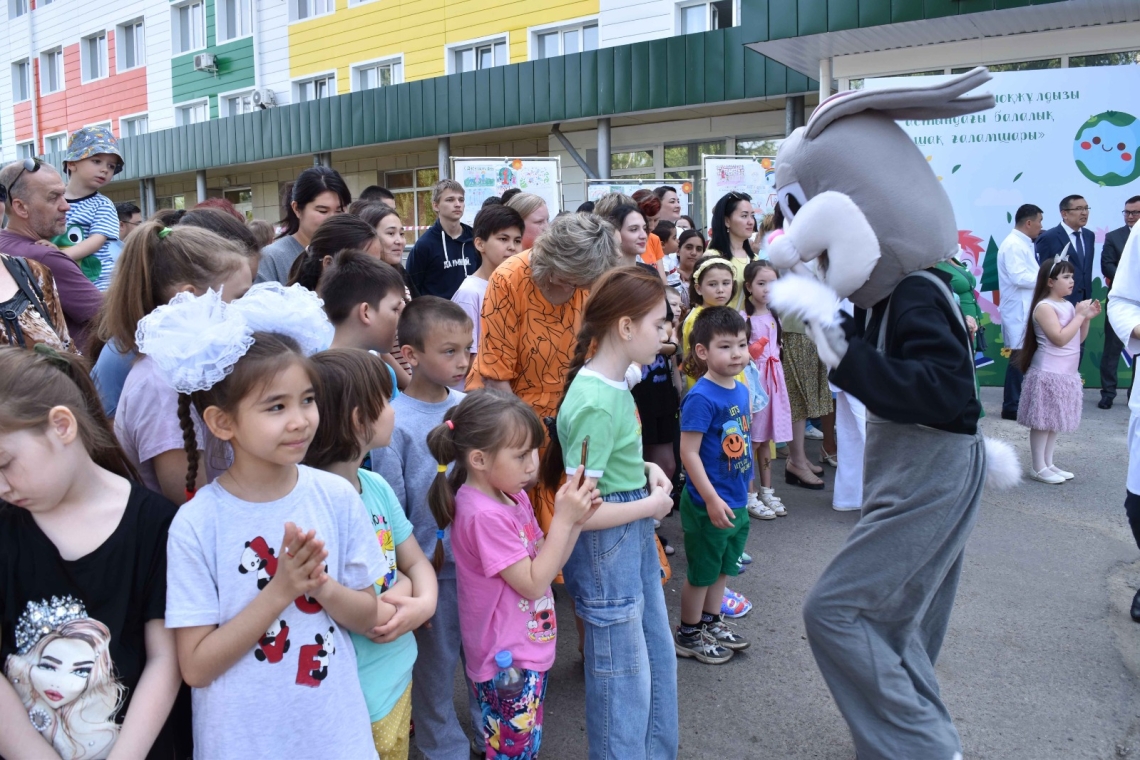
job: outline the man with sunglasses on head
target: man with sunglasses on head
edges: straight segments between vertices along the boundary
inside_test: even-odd
[[[102,293],[83,274],[78,264],[55,247],[45,242],[65,231],[68,205],[65,199],[65,184],[56,169],[36,159],[28,158],[0,168],[0,184],[5,190],[7,204],[8,228],[0,231],[0,252],[42,263],[51,271],[74,345],[82,350],[86,347],[87,323],[96,316],[102,301]]]
[[[1122,214],[1124,225],[1107,233],[1102,251],[1101,268],[1106,287],[1111,288],[1125,246],[1132,229],[1140,217],[1140,194],[1126,200]],[[1117,384],[1117,374],[1123,344],[1113,329],[1106,312],[1104,349],[1100,366],[1101,384],[1101,399],[1097,406],[1102,409],[1110,409],[1115,399]]]

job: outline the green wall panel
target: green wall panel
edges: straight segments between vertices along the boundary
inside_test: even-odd
[[[706,102],[718,102],[725,99],[725,75],[724,68],[725,46],[725,30],[719,30],[709,33],[705,41],[703,68],[705,87],[704,98]]]
[[[563,89],[564,93],[563,103],[564,107],[562,118],[567,119],[575,119],[582,118],[584,114],[582,108],[582,75],[581,71],[582,61],[582,54],[574,54],[563,57],[564,71],[564,78]]]
[[[518,69],[519,82],[518,89],[519,115],[518,124],[530,124],[535,122],[535,79],[534,62],[529,62],[520,63]]]
[[[725,83],[723,100],[738,100],[744,98],[744,76],[745,56],[756,56],[754,52],[745,50],[742,31],[738,26],[725,30],[724,62],[723,66]]]
[[[598,101],[597,114],[602,115],[609,115],[615,113],[615,104],[616,78],[614,70],[615,64],[615,48],[610,47],[597,51],[598,75]]]
[[[512,125],[522,123],[520,108],[521,94],[520,71],[518,67],[511,66],[504,69],[504,103],[503,120],[505,125]]]
[[[861,3],[839,2],[828,2],[827,11],[826,28],[831,31],[836,31],[859,28],[859,14]]]
[[[254,86],[253,46],[251,37],[177,57],[171,60],[172,98],[174,104]],[[217,56],[218,75],[193,70],[193,57],[203,51]],[[211,118],[217,118],[217,98],[211,98]]]
[[[766,81],[766,67],[770,63],[768,59],[751,51],[746,51],[744,58],[744,97],[749,98],[763,97],[767,94]]]
[[[680,36],[667,39],[666,62],[664,71],[667,102],[666,106],[673,107],[683,106],[686,102],[687,70],[688,66],[686,42],[684,37]],[[758,58],[762,57],[753,53],[747,57]]]
[[[828,0],[797,0],[797,27],[799,36],[824,33],[828,30]],[[922,0],[917,0],[920,5]]]
[[[539,59],[533,62],[532,97],[534,110],[531,123],[550,121],[550,104],[552,97],[550,89],[549,60]]]
[[[505,113],[505,94],[506,90],[505,81],[505,67],[495,67],[489,71],[489,82],[490,96],[489,100],[490,116],[490,128],[501,128],[507,123]]]
[[[631,110],[636,111],[648,110],[653,107],[650,101],[649,83],[650,76],[649,47],[650,43],[642,42],[631,45],[631,78],[630,82],[631,104]]]
[[[922,0],[892,0],[891,9],[891,23],[903,23],[908,21],[921,20],[923,17],[923,5]]]
[[[580,86],[580,115],[584,116],[597,114],[601,113],[599,100],[599,93],[601,85],[598,69],[598,51],[589,51],[580,54],[581,65]]]
[[[547,76],[548,85],[546,89],[550,94],[548,110],[548,120],[558,122],[566,118],[565,97],[566,90],[565,61],[563,55],[545,60],[548,69]]]
[[[614,55],[613,73],[614,81],[613,113],[621,113],[633,111],[632,102],[631,83],[632,71],[631,46],[621,46],[613,49]]]
[[[686,59],[686,92],[685,103],[690,105],[706,102],[704,73],[705,43],[707,35],[699,34],[694,34],[683,37],[686,43],[687,52]]]
[[[474,90],[475,104],[475,129],[480,130],[490,129],[491,125],[490,71],[490,70],[475,71],[475,86]]]

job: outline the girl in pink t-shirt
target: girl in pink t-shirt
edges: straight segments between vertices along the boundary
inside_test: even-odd
[[[543,426],[531,408],[514,396],[490,390],[478,390],[467,395],[428,436],[428,445],[440,468],[429,492],[429,501],[439,527],[434,561],[438,570],[443,558],[442,540],[449,526],[459,592],[459,620],[467,670],[482,708],[486,758],[536,757],[540,746],[546,675],[555,658],[556,621],[550,585],[573,549],[581,528],[601,503],[600,495],[580,468],[557,493],[549,533],[544,537],[524,489],[538,473],[537,450],[544,440]],[[522,672],[524,687],[518,695],[498,695],[495,686],[497,652],[510,651],[514,666]],[[447,464],[455,462],[448,476]]]

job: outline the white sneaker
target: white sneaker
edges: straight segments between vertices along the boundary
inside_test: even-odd
[[[761,502],[778,516],[786,516],[787,512],[780,498],[774,494],[773,488],[762,488],[759,497]]]
[[[757,502],[755,505],[749,504],[747,510],[750,516],[762,520],[769,520],[776,519],[777,515],[773,510],[761,502]]]
[[[1056,485],[1065,483],[1065,478],[1055,473],[1047,467],[1039,471],[1030,470],[1030,478],[1046,484]]]
[[[810,424],[807,424],[805,431],[805,438],[812,440],[822,440],[824,436],[823,432],[819,430]]]
[[[1055,466],[1051,465],[1047,469],[1066,480],[1071,480],[1075,477],[1074,473],[1069,472],[1061,469]]]

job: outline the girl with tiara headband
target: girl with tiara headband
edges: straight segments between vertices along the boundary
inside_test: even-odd
[[[189,758],[189,700],[175,701],[181,686],[173,633],[164,627],[167,529],[177,509],[170,501],[144,488],[112,434],[83,360],[40,344],[35,351],[0,347],[0,499],[7,503],[0,511],[0,659],[5,677],[0,680],[0,757],[80,760],[107,758]]]
[[[376,758],[366,703],[359,681],[353,645],[345,629],[364,634],[387,622],[397,610],[376,596],[372,582],[384,574],[385,563],[360,496],[344,478],[300,465],[317,430],[316,375],[307,357],[328,345],[332,332],[317,297],[304,288],[265,283],[253,286],[243,299],[227,305],[214,290],[199,296],[181,294],[140,321],[139,349],[155,361],[164,379],[189,400],[213,435],[232,447],[232,465],[212,483],[198,490],[176,515],[169,532],[166,625],[174,630],[182,676],[192,688],[195,758],[305,756]],[[187,403],[178,404],[187,442],[188,486],[195,482],[198,459]]]

